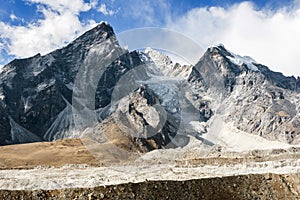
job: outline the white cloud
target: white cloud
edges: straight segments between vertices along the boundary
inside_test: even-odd
[[[14,21],[18,19],[18,17],[15,17],[17,16],[13,13],[10,14],[10,18],[13,22]]]
[[[96,8],[98,4],[98,0],[90,0],[90,4],[91,8]]]
[[[77,14],[80,12],[87,11],[91,9],[92,5],[94,5],[94,1],[93,1],[90,3],[84,3],[84,1],[82,0],[25,0],[29,3],[37,3],[43,5],[45,5],[56,11],[61,13],[66,12],[70,12],[76,14]]]
[[[2,42],[0,50],[5,50],[10,55],[18,57],[26,57],[34,55],[38,53],[45,54],[55,49],[72,40],[81,33],[95,25],[97,23],[92,20],[86,23],[82,23],[79,18],[80,12],[84,12],[89,10],[96,6],[96,1],[92,0],[90,3],[86,3],[82,0],[50,0],[52,1],[44,0],[27,0],[28,3],[36,3],[38,10],[44,17],[25,26],[21,25],[16,26],[10,25],[0,21],[0,33],[1,31],[0,40]]]
[[[11,21],[25,22],[26,21],[22,18],[18,17],[13,13],[11,13],[9,17]]]
[[[6,61],[5,60],[2,54],[3,52],[2,48],[3,49],[4,49],[4,45],[0,43],[0,65],[3,66],[2,64]]]
[[[300,33],[300,7],[296,2],[291,6],[275,10],[263,9],[258,10],[254,5],[248,2],[244,2],[227,8],[216,7],[202,8],[198,8],[191,10],[185,15],[174,20],[170,20],[167,24],[168,27],[179,31],[187,35],[195,40],[203,46],[209,46],[218,43],[224,43],[227,48],[232,51],[244,55],[249,55],[259,62],[268,66],[273,70],[282,72],[287,75],[300,75],[300,60],[299,51],[300,41],[299,37]]]
[[[1,55],[0,56],[0,63],[3,62],[4,59],[3,59]],[[5,65],[1,64],[0,64],[0,71],[1,73],[1,68]]]
[[[169,0],[155,0],[157,1],[149,0],[128,0],[124,1],[115,1],[121,3],[120,6],[123,11],[124,17],[130,17],[132,21],[133,20],[138,20],[136,21],[140,23],[140,25],[147,26],[155,26],[162,25],[169,19],[171,10],[171,5]]]
[[[108,16],[106,15],[111,16],[115,14],[116,14],[117,11],[115,11],[107,9],[107,8],[106,4],[102,3],[98,9],[97,8],[98,12],[103,13],[101,14]]]

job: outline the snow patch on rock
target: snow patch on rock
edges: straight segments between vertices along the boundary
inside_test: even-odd
[[[42,91],[54,85],[56,81],[55,79],[53,79],[49,80],[50,81],[40,83],[37,87],[36,90],[38,92]]]
[[[232,52],[225,48],[225,47],[221,42],[220,44],[214,45],[213,45],[209,48],[216,48],[220,49],[221,48],[226,50],[230,55],[231,56],[226,56],[232,63],[238,66],[246,65],[248,68],[249,69],[253,71],[259,71],[259,70],[254,64],[258,63],[252,58],[248,56],[241,56]]]
[[[147,62],[152,61],[158,68],[164,76],[172,77],[176,77],[187,78],[189,75],[192,69],[192,66],[190,65],[182,65],[178,63],[174,63],[169,56],[166,55],[156,50],[154,50],[148,47],[149,48],[146,48],[144,52],[146,54],[142,54],[142,60]]]
[[[259,71],[258,68],[252,63],[256,63],[256,61],[250,57],[248,56],[243,56],[243,57],[239,55],[233,54],[231,58],[231,56],[226,56],[232,63],[239,66],[246,65],[248,68],[249,69],[253,71]]]

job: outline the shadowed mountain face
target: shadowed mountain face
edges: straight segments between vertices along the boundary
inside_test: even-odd
[[[0,75],[0,145],[35,142],[40,141],[50,141],[66,138],[76,138],[81,136],[81,130],[77,130],[73,115],[74,107],[81,110],[85,107],[96,110],[100,122],[114,112],[115,121],[121,120],[122,116],[132,128],[140,130],[139,134],[150,134],[155,143],[149,146],[148,135],[139,143],[148,146],[148,149],[161,148],[167,145],[179,134],[178,140],[182,140],[186,134],[196,136],[207,133],[214,115],[220,115],[225,122],[231,123],[240,130],[274,140],[278,140],[288,143],[300,143],[300,117],[299,113],[300,97],[300,78],[286,77],[283,74],[271,71],[267,67],[257,63],[249,57],[241,57],[230,52],[221,45],[209,48],[195,66],[181,66],[173,63],[163,55],[148,49],[145,53],[137,52],[129,52],[120,47],[111,26],[103,23],[87,32],[65,47],[54,51],[44,56],[38,55],[25,59],[17,59],[6,65]],[[119,108],[110,109],[113,93],[116,85],[125,74],[140,65],[151,65],[154,71],[143,69],[134,75],[140,80],[130,80],[125,84],[144,83],[139,89],[127,92],[139,91],[145,86],[147,91],[141,96],[136,95],[125,97],[129,93],[117,98],[124,104],[119,104]],[[189,127],[189,121],[195,121],[200,122],[203,132]],[[93,102],[83,102],[80,97],[92,95]],[[189,107],[186,114],[183,108],[183,104]],[[164,116],[160,110],[156,106],[165,110]],[[196,118],[189,117],[192,112]],[[160,58],[169,62],[159,61]],[[184,145],[189,139],[184,139]],[[186,93],[185,88],[190,88]],[[79,76],[80,81],[76,85]],[[87,122],[87,126],[93,126]],[[153,131],[157,131],[156,137]],[[159,123],[163,119],[163,124]]]
[[[103,23],[93,29],[87,32],[67,46],[43,56],[39,55],[25,59],[18,59],[13,61],[5,66],[0,76],[0,145],[32,142],[45,140],[49,141],[66,137],[69,128],[73,126],[72,111],[72,93],[74,81],[80,67],[84,65],[91,50],[98,49],[97,56],[104,57],[113,51],[117,52],[122,56],[113,61],[104,73],[99,82],[96,98],[96,108],[104,107],[110,103],[111,89],[120,77],[130,69],[133,68],[141,63],[137,53],[133,52],[129,53],[120,47],[110,26]]]

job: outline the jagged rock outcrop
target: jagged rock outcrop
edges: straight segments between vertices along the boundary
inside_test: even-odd
[[[158,148],[178,146],[183,146],[187,144],[189,140],[187,135],[180,135],[178,131],[180,123],[180,116],[170,112],[165,106],[160,98],[159,94],[155,94],[155,92],[146,85],[141,85],[136,91],[128,96],[123,98],[120,102],[118,107],[116,111],[112,116],[114,117],[116,123],[120,127],[137,142],[141,146],[145,146],[149,150],[158,149]]]

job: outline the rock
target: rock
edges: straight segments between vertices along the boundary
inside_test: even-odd
[[[139,141],[141,146],[145,146],[150,150],[166,147],[167,145],[171,145],[172,139],[176,137],[177,131],[178,130],[177,121],[181,119],[179,119],[163,108],[163,106],[160,101],[158,95],[146,85],[142,85],[133,93],[128,96],[123,98],[120,102],[115,114],[112,115],[119,126],[125,127],[127,134],[134,138],[135,141]]]

